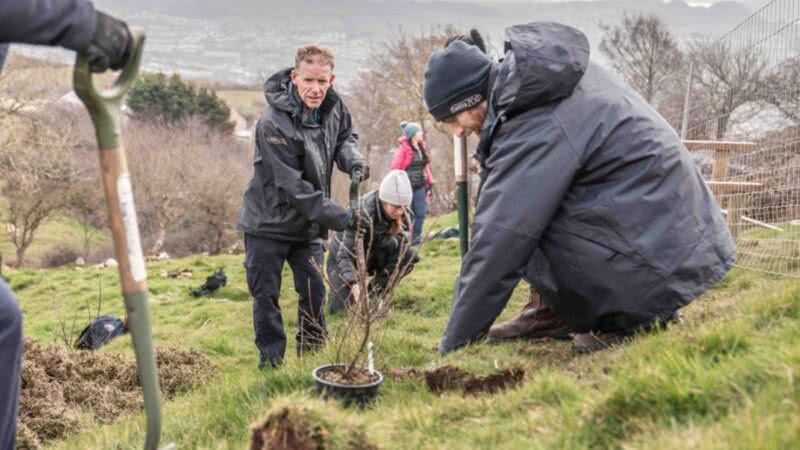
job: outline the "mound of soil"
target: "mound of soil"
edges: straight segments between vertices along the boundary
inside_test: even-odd
[[[263,423],[251,426],[251,450],[321,450],[325,448],[325,444],[328,438],[328,433],[323,426],[317,424],[301,410],[287,407],[283,407],[267,417]]]
[[[428,388],[433,392],[438,394],[447,391],[461,390],[465,394],[475,395],[483,393],[494,394],[516,386],[522,382],[525,372],[522,368],[505,369],[486,376],[475,376],[460,368],[449,366],[444,366],[433,370],[425,371],[424,376]]]
[[[493,393],[497,393],[518,385],[522,382],[525,373],[524,369],[518,368],[505,369],[496,373],[481,377],[470,377],[465,380],[463,388],[465,394]]]
[[[379,380],[379,376],[376,374],[370,374],[366,368],[354,367],[348,375],[346,372],[346,367],[334,367],[327,370],[319,372],[320,378],[330,382],[348,385],[366,385]]]
[[[435,393],[441,393],[445,391],[456,390],[462,389],[465,380],[472,376],[472,375],[460,368],[449,366],[443,366],[432,370],[424,371],[424,377],[429,390]]]
[[[36,449],[49,441],[61,438],[68,433],[79,431],[81,414],[91,414],[99,423],[109,423],[126,414],[143,408],[143,400],[136,370],[135,360],[127,355],[101,352],[67,351],[61,347],[45,347],[30,339],[26,339],[23,360],[19,415],[17,420],[18,428],[17,449]],[[198,352],[169,349],[158,349],[156,353],[162,392],[166,398],[185,392],[205,381],[214,371],[207,357]]]

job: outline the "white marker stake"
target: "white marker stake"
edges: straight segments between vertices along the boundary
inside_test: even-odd
[[[123,225],[126,239],[129,264],[132,277],[136,282],[143,282],[146,278],[146,274],[145,265],[139,230],[135,209],[132,186],[129,175],[123,174],[118,177],[117,182],[117,188]]]
[[[370,375],[374,375],[374,370],[373,349],[373,343],[370,341],[368,344],[368,368]]]

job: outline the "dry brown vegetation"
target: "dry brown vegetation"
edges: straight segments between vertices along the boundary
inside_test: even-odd
[[[125,415],[143,409],[143,397],[138,381],[135,361],[127,356],[113,353],[82,351],[68,351],[61,347],[45,347],[32,340],[26,340],[23,364],[19,414],[18,419],[18,449],[36,449],[49,441],[62,438],[65,434],[74,432],[81,426],[81,415],[91,415],[97,423],[110,423]],[[212,374],[213,369],[207,357],[200,352],[168,349],[159,349],[156,354],[162,393],[168,399],[203,384]]]

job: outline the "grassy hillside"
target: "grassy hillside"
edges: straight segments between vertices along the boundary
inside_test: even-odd
[[[800,283],[735,270],[716,288],[685,309],[685,322],[658,333],[635,338],[629,345],[587,356],[573,355],[568,342],[521,342],[499,345],[479,344],[441,358],[434,350],[448,318],[454,279],[459,269],[458,241],[432,241],[422,250],[423,260],[399,290],[395,309],[376,347],[376,366],[429,368],[449,364],[483,375],[501,368],[522,367],[527,371],[522,385],[500,394],[463,397],[460,393],[432,394],[420,378],[386,378],[379,401],[368,410],[347,409],[335,403],[323,403],[312,393],[311,369],[330,360],[328,352],[297,359],[291,339],[286,364],[278,370],[257,371],[249,299],[240,256],[181,259],[150,264],[148,271],[157,345],[199,349],[217,366],[217,376],[205,386],[164,405],[163,443],[174,442],[181,448],[239,449],[248,447],[248,426],[281,405],[307,408],[327,432],[328,448],[350,448],[355,435],[384,449],[440,448],[710,448],[773,449],[800,448]],[[10,273],[10,282],[19,295],[25,313],[27,334],[45,342],[54,341],[60,319],[70,323],[76,310],[83,324],[96,306],[102,284],[104,313],[123,313],[114,269],[63,269],[49,271],[18,271]],[[85,420],[84,431],[52,446],[61,449],[110,448],[138,448],[143,441],[143,416],[134,414],[106,427]],[[187,292],[219,266],[226,270],[230,282],[210,299],[192,299]],[[296,300],[288,270],[284,272],[281,303],[289,337],[296,331]],[[196,277],[191,280],[161,279],[160,271],[192,267]],[[511,317],[525,302],[526,287],[521,285],[501,318]],[[119,338],[102,352],[130,352],[127,338]],[[342,320],[334,318],[328,327],[336,328]]]

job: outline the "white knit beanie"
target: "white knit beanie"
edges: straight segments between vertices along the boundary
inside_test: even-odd
[[[399,205],[407,207],[411,205],[413,194],[411,185],[407,173],[402,170],[391,170],[383,179],[380,185],[379,192],[379,200],[395,205]]]

